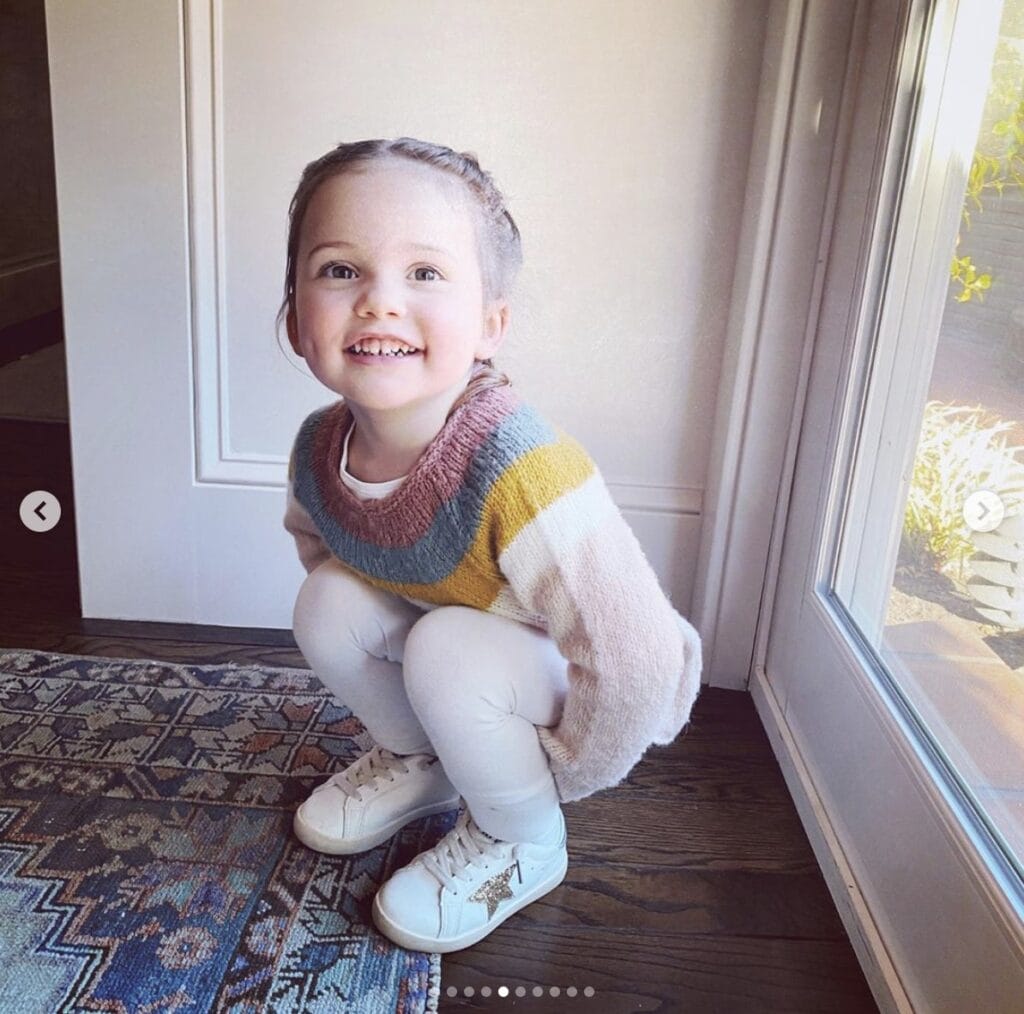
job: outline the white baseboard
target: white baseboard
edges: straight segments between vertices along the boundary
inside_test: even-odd
[[[913,1014],[913,1008],[903,988],[878,929],[845,856],[843,849],[817,791],[812,774],[806,765],[762,667],[758,664],[748,687],[829,890],[879,1009],[886,1014]]]

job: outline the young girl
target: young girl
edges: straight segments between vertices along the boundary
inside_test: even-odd
[[[471,946],[518,910],[560,885],[567,870],[566,829],[560,805],[621,782],[651,744],[669,744],[685,725],[699,688],[702,646],[694,628],[673,609],[590,457],[577,442],[520,400],[491,362],[509,329],[509,290],[521,261],[519,232],[493,181],[472,155],[409,138],[342,144],[307,166],[291,204],[283,315],[292,347],[320,382],[343,399],[312,413],[300,428],[291,454],[285,527],[294,536],[306,576],[294,608],[297,645],[324,685],[360,719],[377,745],[315,790],[294,815],[295,834],[310,848],[337,855],[372,849],[410,821],[464,804],[453,830],[384,883],[373,903],[374,922],[383,934],[406,948],[442,953]]]

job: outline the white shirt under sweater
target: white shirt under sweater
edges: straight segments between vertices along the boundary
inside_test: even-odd
[[[408,475],[382,482],[369,482],[358,479],[347,470],[349,443],[355,425],[353,421],[346,434],[343,447],[340,464],[340,477],[343,483],[358,497],[363,500],[384,498],[400,486]]]
[[[370,482],[359,479],[350,473],[347,469],[349,442],[355,427],[354,420],[347,431],[344,440],[339,468],[339,472],[342,483],[346,486],[361,500],[370,500],[381,499],[387,496],[399,487],[407,479],[408,474],[394,479],[381,482]],[[438,607],[436,603],[425,602],[414,599],[406,599],[426,613]]]

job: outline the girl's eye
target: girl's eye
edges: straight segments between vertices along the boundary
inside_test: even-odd
[[[349,265],[331,262],[324,265],[321,269],[320,274],[335,279],[346,279],[352,277],[336,273],[346,271],[355,273]]]
[[[419,267],[415,269],[416,280],[423,281],[433,281],[438,279],[441,277],[439,272],[435,269],[431,267]],[[425,272],[428,273],[434,277],[421,277],[421,273]]]

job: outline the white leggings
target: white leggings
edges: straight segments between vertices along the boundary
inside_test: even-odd
[[[567,664],[551,638],[541,630],[470,607],[446,606],[425,612],[396,595],[366,583],[332,558],[314,569],[303,582],[294,607],[293,630],[298,646],[323,685],[358,717],[377,744],[397,754],[428,753],[437,755],[477,824],[494,837],[509,841],[539,840],[557,824],[558,794],[534,726],[555,726],[561,715],[567,687]]]

